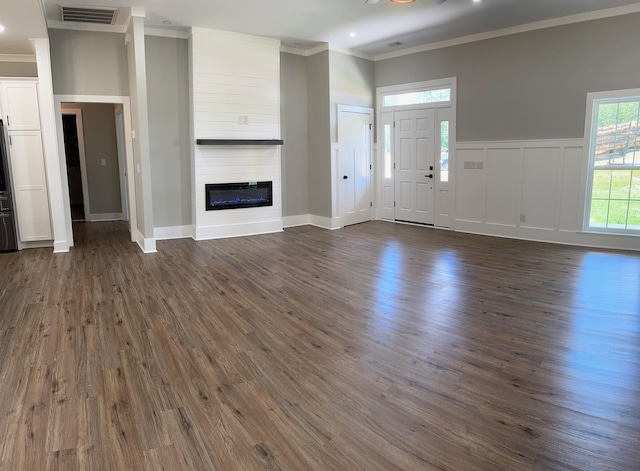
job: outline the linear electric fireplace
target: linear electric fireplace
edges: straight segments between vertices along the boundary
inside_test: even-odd
[[[273,206],[272,191],[272,181],[266,181],[264,182],[249,182],[218,184],[205,184],[205,193],[206,211],[243,208],[253,207],[268,206]]]

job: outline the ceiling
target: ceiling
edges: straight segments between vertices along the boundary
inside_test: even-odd
[[[183,31],[193,26],[239,32],[280,39],[286,47],[307,51],[327,43],[334,48],[372,57],[408,48],[550,19],[626,6],[640,12],[640,0],[484,0],[477,2],[470,0],[449,0],[439,6],[432,0],[417,0],[413,3],[402,5],[383,0],[375,4],[365,4],[365,0],[110,0],[69,0],[65,5],[121,8],[136,7],[144,8],[146,12],[145,26]],[[8,27],[0,37],[0,54],[21,53],[29,49],[29,45],[19,47],[15,39],[22,33],[23,39],[42,33],[42,20],[39,16],[40,0],[0,0],[0,23]],[[43,0],[49,26],[60,26],[59,7],[61,0]]]

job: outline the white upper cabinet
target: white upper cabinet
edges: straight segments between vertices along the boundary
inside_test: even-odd
[[[0,88],[2,107],[2,118],[8,131],[15,131],[36,130],[40,130],[40,121],[37,90],[37,83],[28,81],[9,81],[1,83]]]

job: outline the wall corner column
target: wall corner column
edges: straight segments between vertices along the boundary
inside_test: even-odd
[[[49,40],[48,38],[30,39],[36,51],[36,61],[38,77],[38,94],[43,147],[45,159],[45,166],[47,174],[47,182],[52,228],[54,239],[54,252],[68,252],[72,242],[72,234],[68,233],[66,221],[71,219],[70,208],[65,204],[66,176],[63,170],[58,148],[54,101]]]

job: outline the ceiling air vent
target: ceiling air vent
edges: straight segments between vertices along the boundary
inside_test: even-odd
[[[117,12],[117,8],[95,8],[83,7],[61,6],[61,16],[63,22],[78,22],[98,24],[112,25],[114,21]]]

